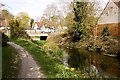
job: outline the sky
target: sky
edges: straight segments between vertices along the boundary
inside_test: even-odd
[[[1,0],[0,2],[3,4],[7,5],[1,8],[4,9],[8,9],[12,14],[16,16],[19,12],[27,12],[30,17],[35,19],[36,18],[40,17],[41,15],[42,17],[42,13],[43,15],[45,8],[46,10],[47,5],[53,3],[57,3],[58,0]],[[107,1],[105,3],[105,5],[108,0],[101,0],[103,1]],[[68,0],[67,0],[65,1],[70,1]]]
[[[27,12],[30,17],[35,18],[41,16],[46,8],[48,4],[53,3],[51,2],[55,2],[55,0],[1,0],[0,2],[6,5],[7,6],[2,7],[6,9],[7,9],[14,15],[16,15],[20,12]]]

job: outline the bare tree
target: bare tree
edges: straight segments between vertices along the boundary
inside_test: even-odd
[[[45,10],[43,16],[41,17],[41,21],[46,24],[48,25],[46,26],[52,27],[53,26],[57,26],[58,23],[60,18],[60,13],[61,15],[60,11],[59,11],[57,6],[53,3],[51,4],[49,4]]]
[[[72,0],[57,0],[59,4],[59,8],[64,18],[67,16],[67,12],[68,13],[72,10],[71,7],[72,9],[71,4]]]

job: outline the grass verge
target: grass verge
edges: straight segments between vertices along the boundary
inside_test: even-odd
[[[33,42],[23,39],[17,39],[19,40],[15,40],[14,42],[23,47],[29,52],[41,67],[44,72],[45,76],[49,78],[74,78],[79,77],[74,73],[76,72],[72,71],[64,66],[60,61],[51,57],[46,54],[48,53],[43,50],[45,49],[40,48],[38,45],[33,43]]]
[[[33,43],[38,44],[36,45],[41,46],[45,44],[47,42],[43,40],[38,40],[40,41],[33,41]]]
[[[18,54],[16,50],[12,47],[8,45],[7,46],[3,46],[2,49],[2,78],[17,78],[18,73],[20,68],[20,59]]]

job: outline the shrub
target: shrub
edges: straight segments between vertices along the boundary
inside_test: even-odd
[[[20,27],[20,22],[19,22],[16,20],[11,20],[11,22],[9,23],[11,35],[11,38],[14,39],[19,38],[30,39],[30,38],[26,32],[25,32],[23,27]]]
[[[84,23],[76,23],[72,25],[74,26],[68,29],[68,33],[71,35],[72,41],[73,42],[78,42],[78,41],[87,37],[87,30],[85,26],[85,25],[82,24]]]
[[[63,55],[63,51],[59,48],[57,44],[50,42],[48,43],[47,43],[43,45],[43,50],[44,48],[47,54],[48,55],[52,57],[61,61]]]
[[[6,36],[3,32],[2,35],[2,46],[8,45],[7,44],[7,43],[9,40],[8,36]]]
[[[108,37],[110,34],[109,28],[107,26],[103,28],[102,37],[103,37],[103,41],[105,41],[109,38]]]

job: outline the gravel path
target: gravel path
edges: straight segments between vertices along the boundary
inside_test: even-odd
[[[32,57],[25,49],[18,45],[12,42],[8,42],[8,44],[15,48],[18,52],[20,56],[21,60],[21,67],[20,71],[18,75],[18,78],[45,78],[41,70],[40,71],[40,67],[36,64],[36,62]]]

